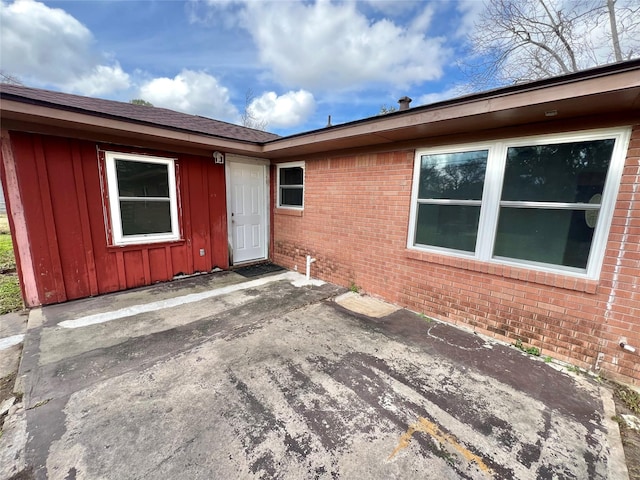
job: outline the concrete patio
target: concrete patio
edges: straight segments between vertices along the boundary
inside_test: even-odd
[[[333,299],[347,290],[319,282],[305,285],[304,277],[290,272],[247,279],[235,273],[225,272],[30,311],[20,375],[24,388],[23,408],[14,413],[16,425],[23,425],[28,439],[25,450],[16,449],[9,475],[24,470],[24,478],[51,479],[277,478],[288,479],[318,478],[541,479],[627,479],[626,469],[609,391],[584,375],[576,375],[513,348],[400,309],[389,308],[380,318],[348,310]],[[0,451],[12,440],[5,435],[0,441]]]

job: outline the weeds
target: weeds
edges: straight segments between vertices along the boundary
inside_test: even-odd
[[[351,292],[355,293],[359,293],[360,289],[354,282],[351,282],[349,289]]]
[[[630,410],[636,414],[640,414],[640,394],[634,390],[630,388],[623,385],[617,384],[614,389],[614,395]]]
[[[432,321],[432,318],[429,317],[423,313],[418,313],[418,316],[424,320],[429,323]]]
[[[517,339],[514,345],[517,348],[528,354],[536,356],[540,356],[540,350],[539,348],[534,346],[528,347],[526,347],[523,343],[521,339]]]

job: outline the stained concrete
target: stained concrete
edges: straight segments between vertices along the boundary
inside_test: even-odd
[[[518,350],[438,322],[429,322],[403,309],[378,319],[349,311],[332,300],[345,290],[329,284],[298,287],[283,279],[196,302],[75,329],[61,327],[62,322],[90,314],[242,281],[231,273],[127,293],[32,311],[21,370],[24,380],[28,442],[24,459],[36,478],[66,479],[223,478],[305,478],[552,479],[626,479],[616,424],[610,420],[611,393],[588,378],[568,374]]]

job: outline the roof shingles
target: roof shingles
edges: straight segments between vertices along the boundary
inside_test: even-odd
[[[113,118],[145,124],[150,124],[166,128],[254,143],[263,143],[277,139],[278,135],[200,116],[183,113],[163,108],[146,106],[69,94],[14,85],[0,84],[0,98],[30,103],[84,113],[96,116]]]

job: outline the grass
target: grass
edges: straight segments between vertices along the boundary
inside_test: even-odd
[[[0,314],[4,314],[21,310],[23,307],[20,288],[18,279],[16,275],[0,275]]]
[[[15,260],[14,255],[11,235],[7,234],[0,234],[0,270],[4,271],[15,268]]]
[[[14,271],[16,267],[14,255],[11,235],[7,233],[8,229],[8,223],[5,215],[0,216],[0,271],[8,272],[0,275],[0,314],[4,314],[21,310],[23,307],[19,282],[18,278]]]

